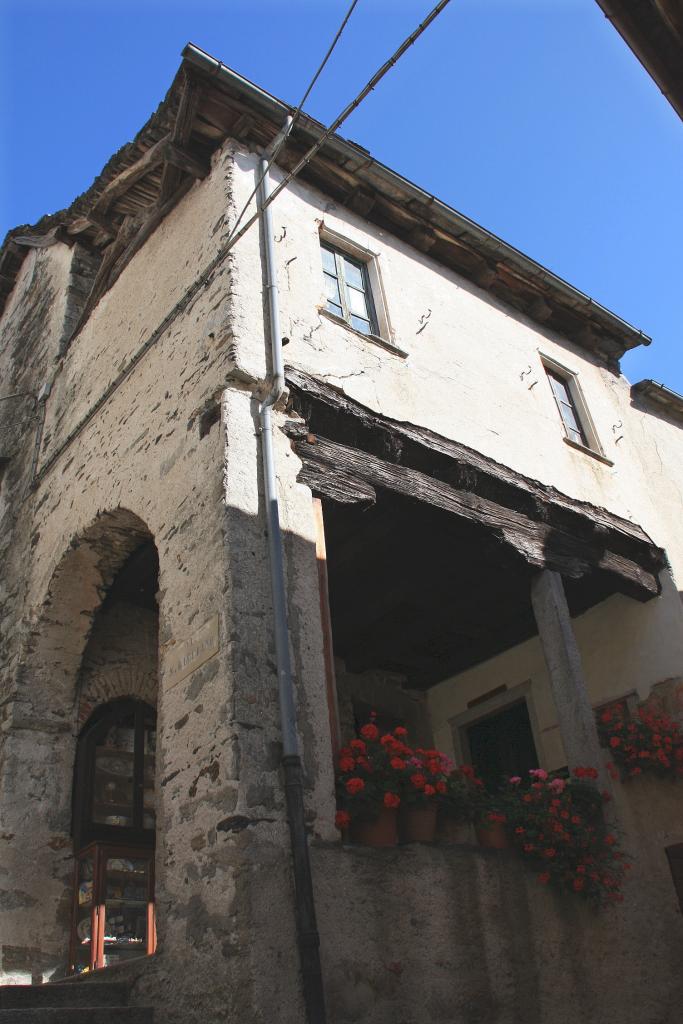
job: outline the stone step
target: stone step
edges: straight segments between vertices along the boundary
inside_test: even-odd
[[[0,1024],[153,1024],[153,1009],[143,1007],[120,1007],[115,1006],[105,1007],[70,1007],[49,1007],[14,1009],[0,1009]]]
[[[124,1006],[128,1003],[128,985],[120,982],[86,982],[82,983],[48,983],[41,985],[14,985],[0,986],[0,1009],[16,1009],[50,1007],[54,1008],[83,1006],[88,1007],[101,1007]]]

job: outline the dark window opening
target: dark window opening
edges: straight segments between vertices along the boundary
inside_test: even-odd
[[[381,734],[392,732],[398,727],[406,727],[406,720],[385,707],[372,705],[359,701],[353,701],[354,721],[356,734],[360,736],[360,728],[371,720],[371,715],[375,714],[373,720]]]
[[[503,779],[516,775],[527,778],[529,770],[539,767],[538,758],[526,701],[522,700],[465,727],[471,761],[487,787],[494,790],[500,788]]]
[[[668,860],[674,886],[681,910],[683,911],[683,843],[679,843],[668,847],[665,850]]]

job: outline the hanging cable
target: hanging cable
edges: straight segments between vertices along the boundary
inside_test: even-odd
[[[350,18],[359,0],[353,0],[338,30],[323,59],[285,129],[276,139],[266,167],[260,176],[249,197],[243,207],[232,228],[226,242],[230,242],[250,204],[257,194],[270,168],[275,161],[300,117],[305,103],[328,61]]]
[[[207,269],[210,274],[223,260],[235,245],[247,232],[259,218],[263,209],[270,205],[312,159],[329,138],[356,109],[409,48],[445,8],[451,0],[440,0],[421,24],[404,41],[395,52],[372,77],[353,101],[347,105],[320,138],[304,155],[295,166],[273,190],[265,201],[262,207],[253,214],[239,232],[233,233]]]

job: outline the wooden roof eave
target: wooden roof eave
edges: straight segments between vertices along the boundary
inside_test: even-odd
[[[113,284],[112,268],[121,266],[121,255],[131,252],[131,218],[137,222],[137,232],[149,238],[151,221],[159,222],[159,208],[167,210],[188,190],[179,186],[207,173],[210,153],[231,136],[248,146],[262,147],[272,140],[292,108],[206,55],[220,71],[208,72],[197,56],[197,47],[187,46],[183,62],[165,99],[134,140],[114,155],[94,184],[65,211],[42,220],[32,229],[17,229],[8,236],[0,260],[0,307],[10,292],[21,260],[16,257],[29,235],[34,246],[56,228],[56,240],[81,242],[109,261],[81,319],[82,325],[103,292]],[[537,322],[570,338],[614,369],[625,351],[651,339],[511,246],[372,158],[365,149],[338,136],[331,137],[300,177],[453,270]],[[324,125],[303,114],[278,161],[287,170],[324,130]]]

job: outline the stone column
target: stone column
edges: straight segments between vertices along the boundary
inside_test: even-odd
[[[593,712],[586,688],[580,655],[570,616],[561,575],[548,569],[540,571],[533,579],[531,586],[531,600],[557,711],[560,731],[570,769],[579,766],[591,766],[598,769],[601,790],[608,787],[604,765],[604,755],[600,746]]]

